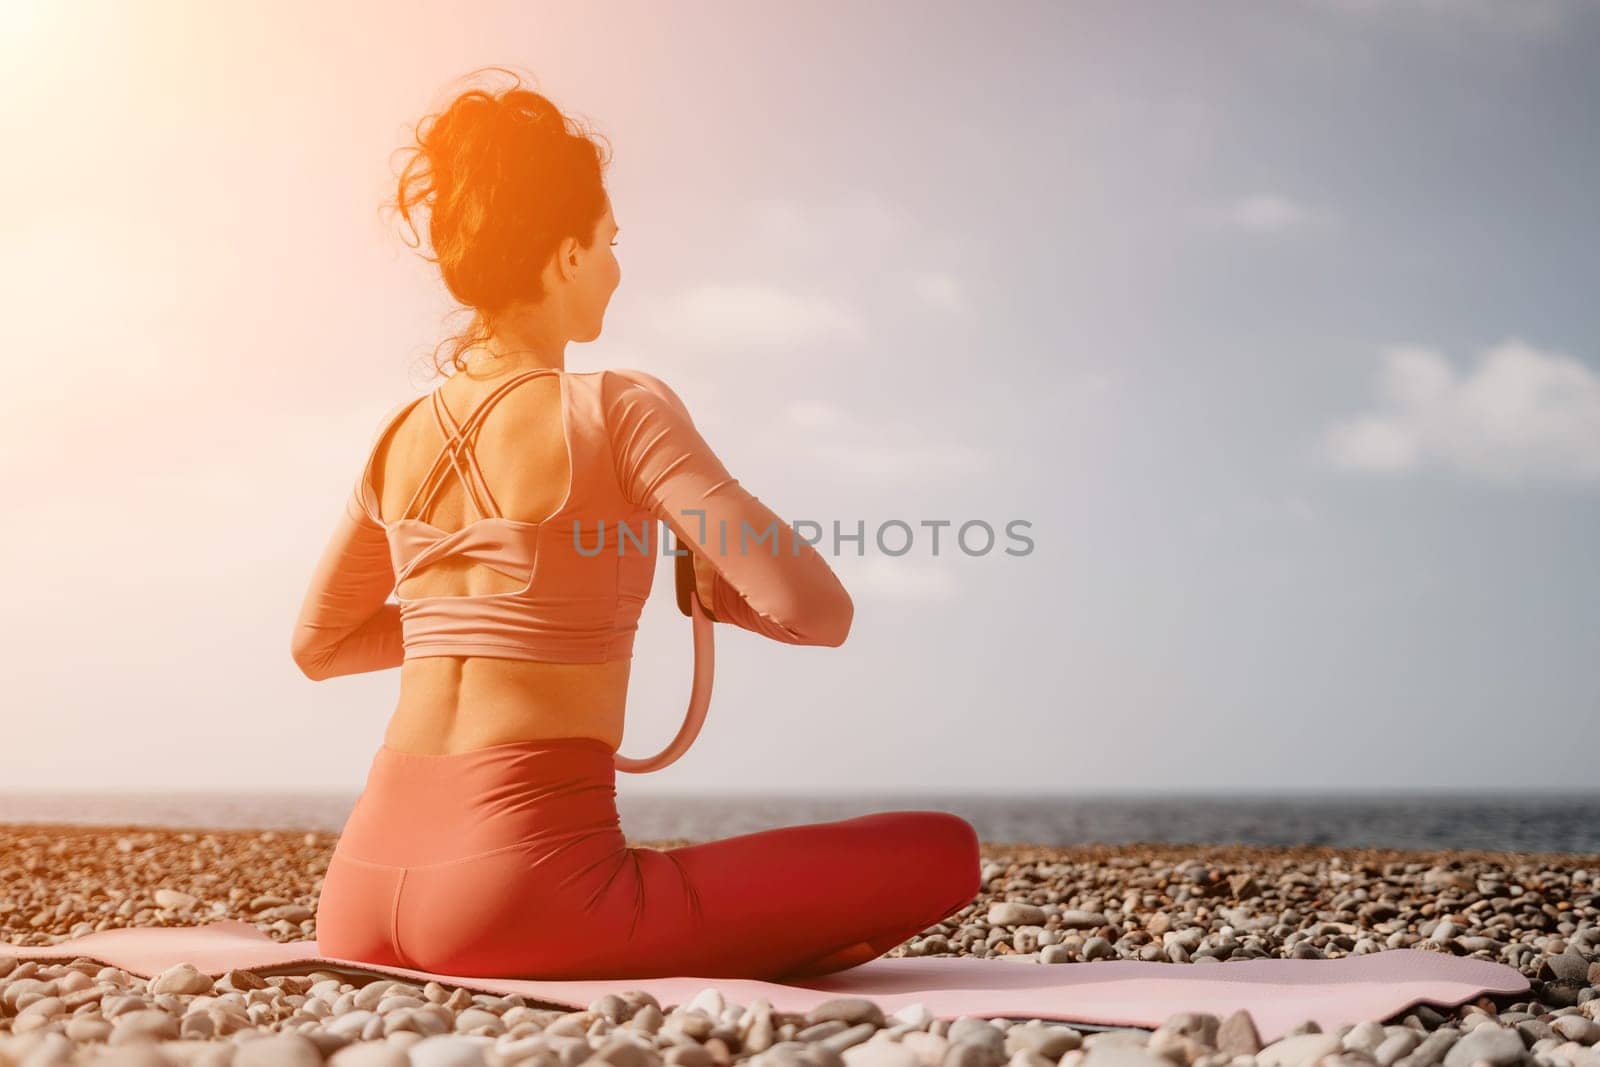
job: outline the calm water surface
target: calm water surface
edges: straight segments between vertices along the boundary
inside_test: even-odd
[[[971,821],[985,842],[1026,842],[1055,845],[1143,842],[1475,849],[1600,853],[1600,793],[1576,794],[1276,796],[1162,796],[1158,797],[925,795],[789,796],[740,794],[682,795],[637,794],[619,787],[618,806],[629,841],[675,838],[707,840],[778,826],[840,819],[873,811],[925,809],[953,811]],[[0,822],[61,822],[165,826],[339,830],[351,809],[356,794],[126,793],[0,793]]]

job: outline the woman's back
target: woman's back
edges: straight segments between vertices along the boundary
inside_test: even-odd
[[[623,735],[630,657],[587,663],[561,663],[482,656],[463,658],[441,650],[441,655],[409,656],[402,668],[401,695],[385,734],[385,744],[403,751],[451,752],[535,737],[590,736],[618,749]],[[501,515],[531,523],[551,516],[571,494],[575,467],[568,439],[564,374],[538,374],[505,390],[504,375],[477,382],[464,373],[453,376],[436,390],[441,402],[461,420],[487,402],[491,404],[468,448]],[[381,436],[370,467],[379,515],[388,523],[407,514],[446,441],[426,399],[407,410],[387,443]],[[448,555],[414,569],[395,588],[399,599],[512,594],[528,581],[462,555]],[[443,476],[431,508],[414,512],[443,531],[460,531],[482,515],[461,476]],[[581,531],[594,537],[598,516],[580,515]],[[593,442],[578,426],[571,435],[577,448]],[[654,574],[653,554],[645,562],[645,593]],[[618,516],[609,516],[606,525],[610,537]]]
[[[681,400],[660,380],[640,371],[559,372],[552,368],[526,368],[480,380],[458,377],[406,405],[383,425],[350,501],[348,542],[319,596],[316,582],[298,633],[324,635],[330,605],[349,630],[352,603],[395,590],[399,649],[368,634],[357,641],[356,661],[336,666],[337,651],[324,636],[305,643],[297,657],[309,674],[348,673],[403,654],[402,693],[384,742],[400,751],[453,752],[512,741],[559,737],[592,737],[619,748],[634,635],[661,550],[658,519],[668,522],[683,546],[695,549],[701,600],[714,617],[793,644],[839,644],[849,626],[850,598],[819,554],[733,478],[697,432]]]

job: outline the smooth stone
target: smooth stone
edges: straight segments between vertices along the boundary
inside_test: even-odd
[[[427,1037],[411,1045],[407,1050],[411,1067],[482,1067],[487,1061],[484,1053],[493,1045],[493,1040],[488,1037],[453,1034],[441,1034]]]
[[[1585,1018],[1579,1015],[1562,1015],[1554,1019],[1550,1025],[1554,1032],[1569,1040],[1585,1045],[1594,1045],[1600,1042],[1600,1023]]]
[[[1355,1024],[1344,1036],[1342,1040],[1344,1049],[1365,1052],[1371,1055],[1385,1039],[1387,1035],[1381,1023],[1369,1020]]]
[[[158,975],[150,982],[149,989],[152,994],[198,995],[211,993],[214,986],[212,979],[189,963],[179,963]]]
[[[769,1010],[757,1015],[742,1040],[742,1050],[749,1054],[760,1053],[771,1047],[775,1039],[773,1019]]]
[[[1422,1034],[1409,1028],[1401,1028],[1398,1032],[1388,1034],[1372,1053],[1373,1058],[1380,1067],[1391,1067],[1396,1061],[1412,1052],[1423,1040]]]
[[[950,1042],[940,1062],[940,1067],[999,1067],[1006,1062],[1007,1058],[1003,1051],[976,1039]]]
[[[613,1033],[602,1041],[594,1051],[591,1058],[599,1059],[611,1067],[657,1067],[657,1057],[650,1046],[638,1039],[627,1036],[623,1033]],[[674,1051],[700,1053],[704,1058],[698,1062],[686,1062],[684,1067],[712,1067],[712,1054],[702,1045],[677,1046]]]
[[[1479,1025],[1456,1041],[1444,1058],[1444,1067],[1469,1067],[1481,1060],[1498,1067],[1508,1067],[1521,1061],[1526,1050],[1522,1037],[1517,1031],[1492,1023]]]
[[[1083,1036],[1080,1031],[1066,1026],[1030,1023],[1012,1027],[1006,1035],[1006,1046],[1014,1052],[1031,1051],[1057,1062],[1065,1053],[1081,1047]]]
[[[1153,1041],[1157,1035],[1175,1035],[1193,1039],[1204,1045],[1215,1049],[1217,1035],[1222,1020],[1214,1014],[1201,1012],[1179,1012],[1169,1015],[1151,1035]]]
[[[177,1020],[165,1012],[154,1009],[142,1009],[116,1016],[108,1044],[119,1045],[127,1042],[173,1040],[179,1037]]]
[[[33,1000],[19,1011],[13,1021],[13,1029],[20,1033],[36,1025],[43,1025],[55,1016],[61,1014],[65,1009],[64,1001],[60,997],[52,995]],[[23,1022],[28,1021],[19,1031],[16,1024]]]
[[[843,1050],[842,1058],[847,1067],[922,1067],[920,1059],[912,1049],[899,1042],[891,1041],[874,1041],[870,1040]]]
[[[505,1027],[501,1017],[488,1010],[477,1007],[471,1007],[460,1012],[455,1018],[455,1030],[463,1032],[486,1026],[497,1032],[503,1032]]]
[[[403,1009],[419,1009],[429,1006],[429,1002],[422,998],[402,993],[394,995],[386,995],[377,1004],[375,1010],[381,1014],[385,1014]]]
[[[355,994],[353,1003],[356,1008],[366,1010],[374,1010],[387,992],[395,983],[388,980],[377,980],[360,988]]]
[[[1570,950],[1559,954],[1546,957],[1544,961],[1557,978],[1587,984],[1589,964],[1586,958]]]
[[[952,1021],[945,1035],[949,1043],[971,1042],[987,1046],[1003,1053],[1005,1046],[1005,1034],[988,1019],[968,1016],[962,1016]]]
[[[1059,917],[1059,922],[1062,927],[1074,929],[1097,928],[1108,924],[1107,916],[1100,912],[1095,912],[1076,909],[1070,909],[1062,912]]]
[[[827,1037],[834,1037],[835,1033],[842,1033],[849,1029],[851,1025],[841,1019],[822,1019],[795,1033],[795,1039],[804,1045],[813,1041],[819,1041]]]
[[[497,1039],[490,1055],[505,1064],[514,1064],[536,1056],[547,1056],[558,1059],[557,1055],[542,1035],[535,1033],[513,1038],[507,1035]]]
[[[234,1067],[321,1067],[324,1056],[316,1044],[304,1036],[294,1033],[278,1033],[241,1043],[235,1052],[233,1061]]]
[[[721,1020],[729,1005],[723,995],[717,988],[708,986],[695,995],[684,1008],[690,1010],[699,1010],[714,1020]]]
[[[172,1060],[160,1052],[158,1046],[152,1043],[140,1043],[134,1045],[111,1049],[89,1061],[96,1067],[172,1067]]]
[[[19,977],[8,982],[0,991],[0,1005],[16,1011],[22,1010],[31,1001],[53,996],[57,991],[56,984],[29,977]]]
[[[327,1060],[329,1067],[411,1067],[411,1062],[405,1050],[383,1041],[367,1041],[349,1045],[335,1053]]]
[[[1081,1062],[1082,1067],[1173,1067],[1172,1061],[1166,1057],[1149,1051],[1142,1047],[1128,1043],[1117,1044],[1113,1043],[1095,1046],[1087,1051]]]
[[[65,1028],[65,1035],[75,1042],[86,1043],[107,1040],[113,1028],[111,1023],[101,1018],[90,1016],[75,1016],[67,1021]]]
[[[61,1033],[49,1031],[36,1034],[34,1043],[29,1051],[16,1050],[14,1054],[20,1058],[13,1060],[8,1058],[4,1050],[0,1050],[0,1063],[17,1063],[22,1067],[34,1067],[35,1063],[43,1067],[72,1064],[76,1048],[72,1040]]]
[[[1430,1033],[1414,1051],[1402,1060],[1412,1067],[1432,1067],[1442,1061],[1448,1051],[1460,1037],[1460,1030],[1452,1027],[1437,1029]],[[1426,1026],[1426,1021],[1415,1009],[1414,1013]]]
[[[1337,1035],[1324,1033],[1303,1033],[1285,1037],[1261,1049],[1255,1056],[1260,1067],[1308,1067],[1323,1056],[1342,1051],[1343,1047],[1341,1040]]]
[[[1116,950],[1106,938],[1098,936],[1094,936],[1087,939],[1082,946],[1081,953],[1083,960],[1090,961],[1100,958],[1111,958],[1117,955]]]
[[[916,1001],[902,1007],[891,1014],[890,1018],[918,1029],[925,1028],[933,1019],[932,1014],[924,1002]]]
[[[836,1053],[840,1053],[867,1041],[878,1031],[878,1027],[870,1022],[863,1022],[850,1027],[821,1041],[819,1045]],[[649,1067],[649,1064],[641,1064],[636,1067]]]
[[[324,1024],[325,1029],[333,1033],[354,1038],[361,1035],[370,1021],[382,1018],[377,1013],[370,1010],[357,1009],[344,1014],[334,1016]]]
[[[878,1004],[870,999],[858,997],[842,997],[830,999],[819,1004],[805,1014],[804,1019],[807,1026],[826,1021],[840,1021],[849,1026],[865,1022],[883,1025],[885,1021],[882,1011]]]
[[[1015,1052],[1007,1062],[1007,1067],[1057,1067],[1056,1062],[1043,1056],[1034,1050],[1028,1049],[1022,1049]]]
[[[691,1043],[673,1046],[665,1052],[665,1061],[673,1067],[714,1067],[715,1061],[710,1050],[702,1045]],[[593,1067],[616,1067],[611,1061],[597,1052],[587,1062]],[[657,1067],[654,1057],[643,1061],[643,1067]]]
[[[925,1031],[912,1031],[907,1033],[900,1039],[900,1044],[914,1053],[922,1067],[938,1067],[949,1045],[945,1037]]]
[[[1046,921],[1047,913],[1043,907],[1025,902],[1011,901],[991,903],[987,916],[987,922],[992,926],[1023,925],[1033,925],[1042,924]]]

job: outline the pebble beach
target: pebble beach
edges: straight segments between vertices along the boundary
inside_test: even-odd
[[[84,959],[40,963],[0,955],[0,1067],[46,1067],[57,1064],[390,1067],[661,1067],[727,1067],[1153,1067],[1600,1067],[1600,854],[1126,844],[1059,847],[985,842],[982,890],[969,906],[887,954],[1003,957],[1023,967],[1129,959],[1207,966],[1260,957],[1320,958],[1406,947],[1490,959],[1517,968],[1532,983],[1529,992],[1447,1008],[1413,1007],[1394,1019],[1364,1020],[1325,1034],[1310,1019],[1265,1048],[1249,1015],[1174,1014],[1155,1029],[1097,1029],[1047,1019],[932,1019],[919,1004],[888,1014],[872,1001],[841,997],[800,1016],[778,1012],[765,1002],[733,1003],[710,985],[689,1003],[667,1010],[644,991],[621,989],[575,1011],[457,988],[328,973],[262,976],[240,970],[214,978],[183,964],[149,980]],[[314,938],[317,893],[336,833],[0,823],[0,940],[29,946],[49,944],[116,926],[198,926],[224,917],[247,921],[282,942]],[[667,849],[688,840],[628,841]]]

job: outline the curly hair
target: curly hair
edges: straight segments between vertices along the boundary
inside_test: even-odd
[[[414,143],[400,150],[410,155],[398,174],[397,195],[384,206],[398,210],[415,239],[407,246],[420,249],[422,239],[413,215],[426,208],[428,239],[434,253],[422,257],[438,265],[448,290],[462,306],[450,313],[473,312],[469,327],[434,347],[434,369],[443,374],[438,349],[450,344],[449,363],[458,371],[464,369],[463,353],[490,338],[496,317],[512,303],[542,298],[541,272],[564,238],[574,237],[587,249],[608,201],[602,175],[610,159],[610,147],[603,137],[564,113],[545,95],[524,86],[517,72],[494,65],[470,73],[468,81],[486,70],[511,74],[513,83],[497,91],[475,87],[460,93],[444,110],[430,114],[414,126]]]

